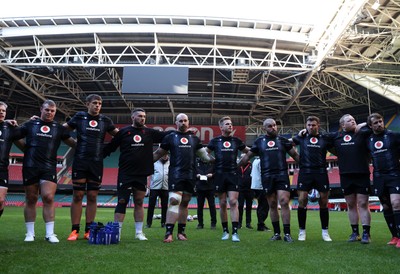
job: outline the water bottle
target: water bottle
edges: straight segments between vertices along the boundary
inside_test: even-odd
[[[89,239],[88,243],[91,244],[96,244],[97,230],[97,224],[96,222],[92,222],[90,226],[89,235]]]

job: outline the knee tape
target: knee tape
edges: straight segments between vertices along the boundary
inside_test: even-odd
[[[170,202],[169,211],[176,213],[179,213],[179,206],[181,202],[182,198],[182,196],[176,193],[172,192],[170,193],[169,194],[169,198]],[[174,205],[171,204],[171,199],[175,199],[178,203]]]
[[[115,209],[115,213],[126,214],[127,203],[126,202],[122,203],[123,202],[118,201],[117,205]]]
[[[115,213],[127,214],[126,213],[126,209],[130,199],[130,193],[126,192],[124,193],[120,193],[118,196],[118,200],[117,205],[115,209]]]

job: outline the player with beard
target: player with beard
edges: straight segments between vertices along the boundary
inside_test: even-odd
[[[348,214],[352,231],[350,236],[348,242],[353,242],[361,240],[361,243],[366,244],[370,243],[370,235],[371,215],[369,207],[370,180],[369,161],[369,157],[366,145],[366,136],[369,136],[371,133],[370,129],[363,127],[366,123],[358,125],[363,128],[356,133],[357,124],[354,118],[350,114],[346,114],[341,117],[339,123],[342,130],[329,134],[333,141],[335,154],[338,156],[338,163],[339,167],[341,188],[348,207]],[[360,237],[359,228],[359,218],[361,221],[363,230],[362,237]]]
[[[17,140],[21,138],[20,136],[20,131],[14,126],[5,120],[8,105],[4,102],[0,101],[0,216],[3,214],[4,210],[6,196],[8,188],[9,172],[8,174],[9,158],[9,154],[13,143],[22,149],[24,144],[22,140]]]
[[[324,241],[329,242],[332,240],[328,232],[329,216],[328,206],[329,186],[329,180],[326,168],[327,168],[326,158],[327,150],[332,147],[330,139],[327,135],[323,135],[319,133],[320,121],[318,117],[314,116],[309,116],[306,120],[306,127],[307,133],[304,135],[295,136],[293,139],[294,143],[300,147],[300,166],[297,189],[298,191],[298,202],[299,200],[298,212],[299,232],[298,241],[306,241],[306,224],[308,197],[308,192],[312,189],[318,190],[320,194],[319,202],[320,212],[320,218],[322,230],[322,237]]]
[[[286,152],[297,162],[299,161],[299,156],[293,146],[292,142],[282,136],[278,136],[278,131],[276,123],[274,119],[268,118],[264,120],[263,126],[267,134],[256,139],[251,149],[240,161],[238,165],[243,165],[255,155],[259,155],[260,159],[261,177],[263,189],[268,201],[270,212],[270,216],[274,231],[274,235],[270,238],[273,241],[281,240],[281,231],[279,222],[278,201],[281,207],[281,216],[283,224],[284,236],[284,241],[289,243],[293,242],[290,229],[290,210],[289,206],[290,196],[290,182],[288,172],[288,167],[286,159]]]
[[[383,206],[383,213],[392,235],[392,240],[387,244],[392,245],[396,245],[397,248],[400,248],[400,242],[399,238],[400,234],[400,164],[400,155],[399,151],[400,143],[400,133],[395,132],[385,129],[383,118],[379,113],[373,113],[367,118],[367,122],[373,133],[367,138],[367,146],[371,155],[374,169],[373,172],[373,194],[378,196]]]
[[[230,236],[228,226],[227,199],[229,198],[230,213],[232,226],[232,242],[241,242],[238,234],[239,220],[238,200],[240,176],[238,172],[236,159],[237,159],[239,150],[246,154],[250,149],[239,138],[232,136],[233,128],[232,122],[230,117],[226,116],[219,119],[219,126],[221,130],[221,135],[212,139],[207,146],[207,152],[209,153],[214,152],[215,161],[214,166],[214,177],[215,191],[219,198],[221,222],[223,230],[222,240],[228,240]]]
[[[67,129],[60,124],[54,121],[56,110],[56,104],[51,100],[45,100],[40,109],[41,114],[39,119],[29,120],[20,127],[22,137],[25,137],[25,143],[23,165],[23,181],[26,199],[24,211],[25,222],[27,231],[24,242],[34,242],[35,234],[34,226],[36,217],[36,206],[39,196],[39,192],[43,203],[43,217],[46,227],[46,233],[45,240],[51,243],[59,243],[58,237],[54,233],[54,227],[55,213],[54,198],[57,187],[57,173],[56,169],[57,161],[57,152],[61,141],[74,148],[77,142],[69,135]]]
[[[144,216],[143,201],[146,193],[147,177],[154,173],[153,154],[153,144],[162,142],[163,137],[169,133],[145,127],[146,115],[145,110],[138,108],[133,110],[131,115],[132,125],[123,128],[119,131],[108,145],[104,148],[104,155],[108,156],[119,147],[120,149],[118,179],[117,187],[118,193],[118,202],[115,211],[114,220],[119,222],[120,232],[125,218],[126,209],[129,202],[131,193],[133,193],[134,205],[134,217],[136,233],[135,238],[139,240],[148,240],[143,232],[143,222]]]
[[[79,236],[82,211],[82,201],[86,191],[87,204],[86,207],[86,216],[84,239],[89,239],[89,229],[90,225],[95,219],[97,208],[97,199],[103,175],[103,151],[104,141],[106,133],[114,136],[119,131],[115,127],[111,119],[100,113],[103,101],[100,95],[92,94],[86,97],[87,112],[77,112],[64,126],[70,130],[76,130],[77,136],[77,147],[75,152],[72,170],[73,192],[73,200],[71,204],[71,221],[72,225],[71,232],[68,238],[69,241],[76,241]]]
[[[178,222],[178,229],[177,240],[186,241],[187,237],[185,233],[186,224],[188,212],[188,205],[194,191],[196,176],[196,154],[205,161],[209,161],[210,159],[202,145],[200,140],[193,132],[189,131],[189,120],[187,114],[181,113],[176,116],[175,123],[177,127],[177,131],[168,134],[163,140],[159,148],[153,153],[153,162],[159,159],[169,151],[170,153],[170,162],[168,178],[169,192],[169,203],[166,220],[166,233],[164,239],[165,244],[173,242],[173,231],[176,222]]]

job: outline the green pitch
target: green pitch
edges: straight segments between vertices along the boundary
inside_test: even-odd
[[[292,235],[295,240],[291,245],[282,241],[276,242],[268,241],[273,232],[260,232],[244,228],[238,230],[242,242],[220,241],[222,230],[218,219],[217,230],[209,229],[209,219],[205,219],[205,229],[196,230],[197,221],[188,222],[186,230],[189,240],[185,242],[175,241],[169,244],[162,243],[165,230],[160,227],[160,220],[154,220],[152,228],[143,230],[149,240],[143,241],[134,240],[134,226],[132,215],[132,209],[128,209],[123,229],[121,243],[117,245],[105,246],[90,245],[83,239],[70,243],[66,239],[70,231],[69,208],[57,208],[56,213],[56,222],[55,231],[60,240],[60,244],[50,244],[44,240],[44,225],[41,215],[42,208],[38,208],[38,215],[35,228],[36,232],[36,241],[31,243],[24,243],[25,228],[22,207],[7,207],[0,221],[0,273],[176,273],[380,273],[398,273],[399,269],[398,264],[400,249],[385,244],[390,238],[382,213],[372,213],[372,243],[367,245],[345,242],[351,232],[346,212],[330,212],[330,232],[333,242],[322,242],[318,211],[308,211],[307,228],[307,242],[297,242],[298,227],[296,210],[292,212]],[[105,222],[113,220],[113,209],[98,208],[97,221]],[[256,227],[256,217],[253,209],[253,226]],[[205,217],[209,218],[208,210],[205,210]],[[266,225],[272,227],[269,218]],[[197,214],[192,209],[189,214]]]

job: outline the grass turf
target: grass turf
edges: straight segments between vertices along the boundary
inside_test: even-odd
[[[159,220],[154,220],[152,228],[143,230],[149,240],[145,241],[134,240],[134,226],[132,215],[132,209],[128,209],[123,229],[121,243],[117,245],[105,246],[90,245],[83,239],[70,243],[66,239],[70,231],[69,208],[57,208],[55,230],[60,240],[60,244],[50,244],[44,240],[44,225],[41,215],[42,208],[38,208],[38,217],[36,223],[36,241],[31,243],[23,243],[25,231],[22,207],[7,207],[0,221],[0,273],[222,273],[385,273],[398,273],[398,260],[400,249],[385,244],[391,238],[381,213],[372,213],[372,244],[364,245],[358,243],[346,243],[351,230],[346,212],[330,212],[330,232],[333,242],[322,242],[318,211],[308,211],[307,228],[307,241],[297,242],[297,211],[292,211],[292,235],[296,242],[289,244],[282,241],[274,242],[268,241],[273,232],[259,232],[254,229],[243,228],[238,231],[242,242],[220,241],[222,230],[219,222],[216,230],[210,230],[208,210],[205,210],[205,228],[201,230],[196,229],[197,221],[188,222],[186,230],[189,240],[185,242],[175,241],[169,245],[162,242],[165,231],[160,225]],[[106,222],[113,220],[113,209],[99,207],[96,221]],[[253,226],[256,226],[255,210],[253,212]],[[192,209],[189,214],[197,214]],[[271,227],[269,218],[266,224]]]

